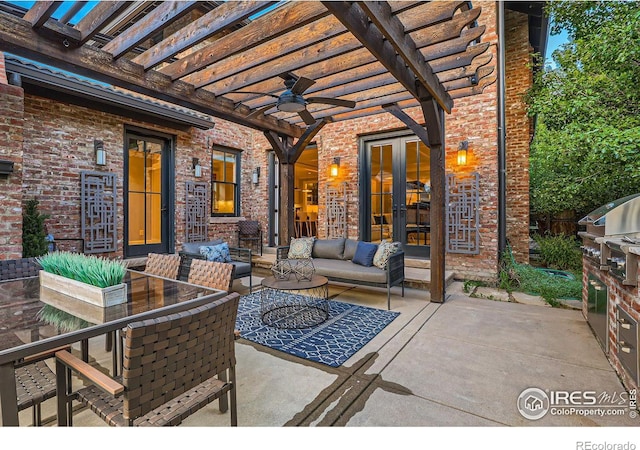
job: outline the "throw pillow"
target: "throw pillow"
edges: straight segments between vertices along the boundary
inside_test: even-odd
[[[373,265],[381,269],[386,269],[388,260],[390,256],[400,250],[400,242],[387,242],[386,240],[382,240],[379,245],[373,259]]]
[[[228,245],[225,241],[223,243],[211,246],[200,246],[200,254],[204,256],[208,261],[214,261],[218,262],[229,263],[232,261],[231,258]]]
[[[352,260],[353,263],[368,267],[373,266],[373,259],[376,252],[378,248],[377,244],[367,242],[359,241],[357,245],[356,251],[354,256]]]
[[[292,238],[289,249],[288,256],[289,259],[306,259],[311,258],[315,237],[305,237],[301,238]]]

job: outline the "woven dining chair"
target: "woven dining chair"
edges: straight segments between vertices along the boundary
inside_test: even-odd
[[[65,350],[56,353],[56,367],[58,386],[58,425],[72,425],[73,400],[80,401],[111,426],[177,426],[187,417],[218,398],[221,413],[230,408],[230,420],[232,427],[237,425],[234,329],[239,301],[239,294],[233,293],[222,298],[189,310],[129,324],[125,331],[125,349],[122,379],[113,379]],[[70,370],[78,372],[91,384],[74,392],[69,388]]]
[[[188,276],[188,282],[190,283],[230,292],[231,291],[234,277],[235,266],[233,264],[196,259],[192,259]]]
[[[262,230],[261,232],[260,222],[252,220],[245,220],[238,222],[238,246],[242,247],[244,242],[248,242],[250,246],[249,248],[253,249],[254,244],[256,247],[256,251],[259,251],[261,257],[263,253],[262,238]]]
[[[178,279],[180,267],[180,255],[176,254],[165,254],[149,253],[148,255],[144,272],[150,274],[172,279]]]
[[[56,384],[55,375],[43,360],[54,355],[50,353],[23,362],[15,368],[17,407],[19,412],[32,406],[32,425],[37,426],[42,425],[41,408],[41,403],[56,396]],[[23,278],[38,276],[41,267],[34,258],[17,258],[19,259],[4,260],[0,261],[0,281],[8,281]],[[9,336],[10,346],[18,346],[24,343],[16,336]]]

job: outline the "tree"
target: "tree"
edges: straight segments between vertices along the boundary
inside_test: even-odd
[[[48,243],[46,240],[46,235],[44,223],[49,216],[39,212],[38,207],[39,203],[37,199],[31,199],[26,202],[23,214],[23,233],[22,237],[23,245],[23,257],[34,257],[41,256],[47,253],[48,249]]]
[[[574,210],[581,217],[604,203],[640,191],[640,2],[604,1],[581,2],[565,1],[553,1],[547,7],[553,24],[551,32],[556,34],[563,29],[568,31],[570,42],[552,54],[557,68],[546,68],[538,72],[526,99],[529,106],[529,114],[537,116],[538,124],[531,148],[530,188],[532,213],[536,215],[553,215],[564,210]]]

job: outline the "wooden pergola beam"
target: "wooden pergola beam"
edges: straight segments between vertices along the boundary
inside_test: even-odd
[[[192,10],[197,6],[198,1],[170,1],[163,3],[140,20],[117,36],[117,37],[103,47],[103,50],[112,54],[115,59],[119,58],[133,48],[150,37],[160,32]]]
[[[159,70],[174,80],[186,76],[227,57],[248,48],[255,46],[312,22],[328,14],[325,8],[317,2],[292,2],[267,14],[238,31],[219,39],[214,43],[203,48]],[[278,26],[265,27],[264,23],[278,24]]]
[[[210,11],[201,17],[150,48],[146,51],[131,60],[141,65],[147,70],[169,59],[175,55],[193,46],[214,35],[230,28],[257,12],[277,3],[273,1],[250,0],[252,1],[243,1],[227,2]]]
[[[75,49],[68,49],[61,44],[55,45],[39,36],[31,27],[29,23],[21,19],[7,16],[0,23],[0,50],[6,51],[65,69],[77,74],[112,84],[126,89],[189,108],[242,125],[261,130],[273,130],[284,135],[299,137],[304,132],[301,128],[271,117],[262,117],[247,119],[248,107],[237,107],[234,103],[205,91],[195,93],[192,85],[179,81],[172,82],[170,78],[155,71],[144,72],[142,67],[124,58],[113,61],[111,54],[91,46],[85,46]]]
[[[63,1],[36,1],[30,9],[24,15],[23,19],[31,24],[33,28],[39,28],[45,24],[53,14],[61,5]]]
[[[116,17],[122,13],[133,1],[116,1],[110,2],[102,1],[95,6],[77,23],[75,27],[80,33],[80,38],[79,45],[83,45]]]
[[[442,85],[439,82],[428,63],[424,61],[424,56],[419,52],[415,43],[411,37],[405,33],[405,29],[403,23],[396,17],[392,16],[388,3],[384,2],[374,2],[366,1],[359,3],[363,10],[376,25],[378,29],[386,38],[386,42],[394,48],[400,58],[409,68],[430,94],[440,105],[445,111],[450,112],[453,106],[453,102]]]

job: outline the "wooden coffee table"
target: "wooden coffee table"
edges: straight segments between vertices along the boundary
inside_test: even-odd
[[[314,274],[310,281],[298,281],[294,278],[287,280],[279,280],[272,276],[266,278],[262,281],[261,300],[261,320],[266,325],[281,328],[308,328],[316,326],[327,320],[329,314],[328,291],[328,278]]]

